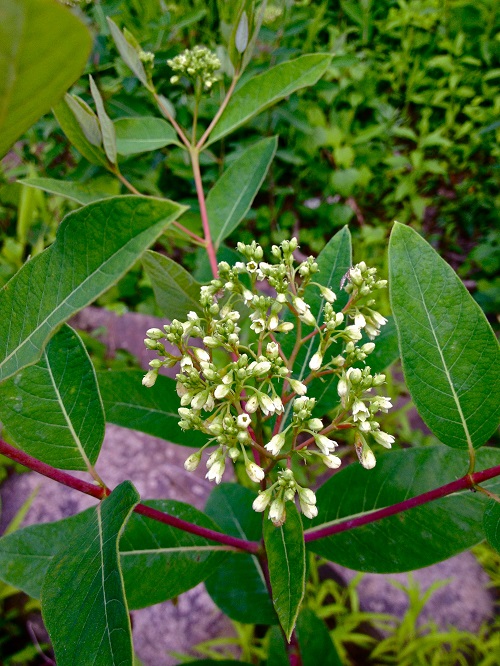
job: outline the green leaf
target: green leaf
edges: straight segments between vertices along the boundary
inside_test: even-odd
[[[122,277],[146,249],[185,208],[173,202],[138,196],[125,196],[112,198],[91,204],[67,215],[58,228],[56,239],[52,246],[26,263],[21,269],[0,291],[0,320],[10,324],[0,328],[0,382],[6,379],[24,367],[37,361],[48,338],[64,321],[91,302]]]
[[[500,412],[498,389],[500,382],[500,360],[499,347],[493,332],[478,304],[474,301],[450,266],[412,228],[396,223],[392,232],[389,248],[391,303],[397,329],[405,379],[417,409],[427,425],[442,442],[455,448],[480,447],[496,429]]]
[[[271,137],[260,141],[252,145],[237,158],[221,176],[209,193],[206,202],[208,218],[213,242],[217,249],[225,238],[235,230],[248,211],[263,182],[277,149],[277,137]]]
[[[392,573],[413,570],[439,562],[470,548],[483,540],[482,518],[487,498],[481,494],[464,490],[393,516],[306,544],[309,549],[335,562],[356,570],[377,573]],[[437,488],[466,474],[468,467],[468,454],[464,451],[455,451],[443,446],[431,446],[400,451],[392,451],[380,456],[374,469],[366,470],[356,463],[336,474],[320,488],[317,494],[318,517],[313,521],[314,528],[360,516]],[[500,451],[488,448],[477,451],[476,471],[500,464]],[[500,478],[484,483],[491,491],[500,487]]]
[[[102,397],[107,422],[155,436],[176,444],[192,447],[202,447],[207,441],[207,437],[198,431],[183,431],[178,424],[180,418],[177,411],[180,406],[180,402],[175,389],[176,383],[172,378],[159,375],[153,388],[147,388],[142,385],[143,372],[135,370],[124,371],[103,371],[97,373],[98,381]]]
[[[302,666],[316,666],[320,664],[323,666],[343,666],[336,649],[330,637],[329,632],[324,622],[309,608],[305,608],[299,614],[296,627],[297,639],[299,644]]]
[[[290,662],[288,657],[285,640],[281,630],[277,625],[270,628],[268,636],[269,636],[267,666],[289,666]]]
[[[107,157],[111,164],[116,164],[117,160],[117,151],[115,127],[108,115],[105,109],[103,100],[99,90],[92,76],[89,76],[90,86],[91,93],[95,103],[101,131],[102,135],[103,146]]]
[[[200,303],[200,292],[201,284],[194,279],[191,274],[175,261],[164,255],[149,250],[143,255],[142,262],[145,270],[152,284],[157,304],[162,311],[169,320],[178,319],[184,321],[189,311],[193,311],[201,315],[203,313]]]
[[[91,37],[83,23],[66,8],[49,0],[3,0],[0,12],[0,157],[4,156],[10,147],[36,120],[49,111],[51,107],[79,77],[85,66],[91,47]]]
[[[487,504],[483,518],[483,526],[488,543],[500,553],[500,503],[492,498]]]
[[[81,339],[69,326],[64,325],[44,349],[41,360],[36,364],[26,368],[0,386],[0,419],[11,437],[19,448],[42,461],[59,469],[88,470],[97,460],[104,436],[105,425],[103,409],[94,368]]]
[[[20,589],[31,597],[39,599],[45,576],[55,554],[66,548],[68,544],[78,537],[91,521],[90,515],[96,510],[89,509],[83,512],[59,521],[34,525],[23,528],[0,538],[0,579],[9,584]]]
[[[129,520],[120,543],[121,563],[125,586],[127,600],[131,609],[142,608],[171,599],[192,588],[204,580],[223,563],[229,552],[224,547],[202,538],[134,513]],[[218,530],[217,525],[204,514],[193,507],[183,503],[169,500],[146,501],[147,505],[174,516],[206,528]]]
[[[233,620],[250,624],[276,624],[278,620],[273,608],[267,588],[264,574],[257,556],[241,553],[231,553],[220,568],[206,580],[205,587],[217,606]],[[262,516],[252,509],[252,503],[256,496],[254,492],[239,485],[223,483],[213,489],[204,511],[219,525],[224,533],[257,542],[262,537]]]
[[[69,141],[91,164],[107,167],[108,163],[104,152],[100,145],[94,145],[86,136],[74,112],[76,110],[73,97],[67,94],[60,102],[53,107],[53,112],[58,122]]]
[[[154,117],[141,117],[139,118],[123,118],[119,119],[114,122],[116,132],[117,148],[118,153],[125,156],[132,155],[157,150],[171,144],[180,145],[177,139],[176,133],[172,126],[163,119]]]
[[[293,502],[286,502],[287,516],[284,525],[276,528],[270,520],[264,519],[263,534],[268,561],[270,582],[272,590],[273,604],[288,641],[290,640],[305,591],[305,579],[306,565],[302,523],[301,518]]]
[[[314,85],[325,72],[331,60],[331,54],[313,54],[311,55],[304,55],[294,60],[282,63],[249,80],[238,89],[232,97],[209,139],[207,145],[217,141],[245,123],[253,117],[281,99],[304,87]]]
[[[64,100],[72,112],[79,126],[85,137],[92,146],[99,148],[103,145],[103,139],[100,125],[98,117],[90,106],[81,98],[73,94],[66,94]]]
[[[17,181],[22,185],[43,190],[50,193],[62,196],[83,205],[91,203],[117,195],[119,191],[111,192],[109,186],[108,188],[101,186],[93,180],[83,183],[71,181],[62,181],[50,178],[34,177]]]
[[[340,289],[340,284],[343,277],[352,265],[352,258],[351,237],[348,227],[344,226],[330,240],[317,257],[319,271],[315,276],[315,281],[322,285],[331,289],[338,296],[334,308],[341,309],[347,302],[348,296],[346,292]],[[323,381],[311,383],[308,390],[308,395],[316,398],[318,407],[327,411],[333,406],[332,395],[335,402],[339,400],[336,391],[337,379],[327,377]],[[302,346],[294,365],[294,377],[300,380],[304,379],[310,374],[309,363],[318,346],[318,340],[313,336],[309,341]],[[326,301],[321,295],[317,287],[313,286],[307,290],[307,300],[315,317],[320,318]],[[291,352],[295,343],[295,338],[292,331],[283,341],[284,350],[287,355]],[[285,411],[284,421],[287,423],[291,413],[292,401],[290,401]],[[303,332],[307,333],[310,329],[303,326]],[[341,352],[331,350],[333,356]],[[332,349],[336,349],[335,344]]]
[[[144,66],[139,57],[137,49],[129,43],[116,24],[107,16],[107,20],[110,31],[116,46],[124,62],[141,82],[145,87],[150,88]]]
[[[53,645],[58,666],[108,666],[112,665],[132,666],[133,658],[130,621],[125,596],[118,551],[119,539],[126,522],[139,499],[139,495],[130,482],[126,481],[119,486],[89,514],[88,524],[79,532],[65,550],[51,562],[45,578],[42,590],[42,608],[43,618]]]

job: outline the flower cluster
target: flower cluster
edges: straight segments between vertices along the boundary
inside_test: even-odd
[[[180,76],[184,75],[193,80],[201,79],[205,88],[209,90],[217,80],[215,72],[221,68],[221,63],[217,55],[204,46],[196,46],[192,49],[187,49],[182,53],[173,58],[168,60],[167,63],[174,71],[179,73],[171,77],[170,82],[173,84],[180,82]]]
[[[364,361],[375,349],[375,343],[362,341],[363,333],[373,340],[386,320],[374,308],[373,292],[386,286],[386,281],[376,279],[376,270],[361,263],[351,268],[343,280],[349,298],[344,308],[334,308],[338,296],[329,285],[321,284],[318,264],[312,256],[296,265],[293,254],[298,246],[295,238],[272,247],[273,264],[263,261],[263,250],[257,243],[238,244],[237,249],[244,259],[231,266],[225,261],[218,264],[218,278],[201,287],[199,309],[188,313],[185,321],[174,320],[162,329],[147,330],[146,347],[157,354],[143,380],[144,386],[153,387],[160,368],[177,366],[176,385],[180,401],[179,426],[186,430],[198,430],[208,436],[206,444],[186,460],[185,466],[190,472],[199,466],[205,447],[215,447],[206,461],[207,478],[220,484],[228,461],[241,461],[249,478],[262,488],[253,506],[257,512],[269,508],[269,518],[279,526],[286,518],[286,503],[297,496],[302,513],[310,519],[317,515],[316,500],[313,492],[298,485],[291,470],[292,462],[315,459],[331,469],[339,467],[342,461],[334,452],[339,444],[328,436],[341,429],[352,429],[360,462],[367,468],[374,467],[375,459],[366,437],[389,448],[395,438],[381,431],[375,417],[378,412],[386,412],[392,406],[389,399],[371,392],[385,382],[384,374],[372,374]],[[310,384],[337,376],[340,402],[335,418],[328,424],[313,414],[317,399],[308,395]],[[295,362],[305,351],[307,361]]]

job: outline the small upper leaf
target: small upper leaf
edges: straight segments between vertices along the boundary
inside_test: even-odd
[[[389,248],[391,303],[399,337],[400,350],[406,382],[418,411],[428,426],[443,443],[456,448],[480,447],[496,429],[500,412],[499,388],[500,384],[500,349],[494,334],[478,304],[474,301],[452,269],[419,234],[409,227],[396,223],[392,232]]]
[[[107,157],[111,164],[116,164],[117,160],[117,151],[115,127],[108,115],[105,109],[103,100],[99,90],[94,81],[92,76],[89,76],[91,93],[95,103],[101,131],[102,135],[103,146]]]
[[[46,574],[42,590],[42,610],[44,621],[53,645],[58,666],[132,666],[133,658],[130,621],[119,560],[118,543],[125,524],[140,497],[130,482],[126,481],[121,484],[88,515],[88,520],[63,552],[53,559]]]
[[[315,84],[325,72],[331,60],[331,54],[315,54],[313,55],[304,55],[294,60],[282,63],[249,80],[238,89],[232,97],[209,139],[207,145],[217,141],[231,132],[268,107],[299,89]]]
[[[149,250],[144,255],[142,260],[145,270],[151,281],[158,306],[169,320],[178,319],[184,321],[188,312],[193,311],[201,315],[202,311],[200,303],[200,291],[201,285],[178,263],[166,256]]]
[[[248,211],[261,186],[276,152],[277,144],[277,137],[271,137],[260,141],[252,145],[241,154],[225,171],[209,193],[206,201],[207,213],[213,242],[217,249],[224,239],[235,230]]]
[[[305,591],[305,552],[302,523],[301,518],[293,502],[286,502],[287,515],[285,523],[280,527],[275,527],[270,520],[264,519],[263,533],[269,568],[269,573],[274,607],[286,636],[289,642]]]
[[[58,229],[56,239],[52,246],[26,263],[21,269],[0,291],[0,319],[10,325],[0,327],[0,382],[24,367],[37,361],[48,338],[69,317],[91,302],[117,281],[135,262],[145,250],[184,209],[174,202],[136,196],[116,197],[90,204],[66,216]]]
[[[147,78],[146,72],[143,64],[139,57],[138,50],[128,41],[115,23],[107,16],[107,21],[112,36],[120,55],[127,66],[128,66],[141,82],[146,88],[150,88]]]
[[[136,118],[120,118],[114,122],[116,133],[117,149],[118,153],[124,156],[138,154],[159,149],[170,144],[175,144],[179,145],[175,131],[171,125],[161,118],[151,117],[144,117]]]
[[[78,113],[73,97],[67,94],[64,98],[53,107],[53,112],[58,122],[71,144],[92,164],[107,167],[108,163],[104,152],[100,144],[95,145],[92,141],[88,139],[81,125],[81,117],[80,122],[75,114],[75,110]]]
[[[81,339],[70,327],[65,325],[50,341],[37,364],[24,369],[15,377],[0,385],[0,419],[11,437],[21,449],[50,465],[62,469],[87,470],[96,462],[104,436],[104,413],[94,368]]]
[[[60,99],[65,92],[81,74],[91,49],[91,37],[84,24],[66,8],[50,0],[3,0],[1,8],[0,33],[0,158],[4,155],[10,147],[37,119],[50,110],[51,106]]]

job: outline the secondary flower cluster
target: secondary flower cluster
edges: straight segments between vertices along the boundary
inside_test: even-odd
[[[384,374],[372,374],[364,362],[375,347],[374,342],[362,342],[363,333],[373,340],[386,320],[375,310],[371,292],[386,286],[386,281],[377,279],[375,270],[361,262],[349,270],[343,280],[349,299],[345,307],[335,309],[336,295],[330,286],[314,280],[321,279],[318,264],[312,256],[296,265],[293,254],[297,247],[296,238],[272,247],[273,263],[263,262],[263,248],[254,242],[248,245],[239,242],[237,249],[244,259],[231,266],[225,262],[218,263],[219,277],[201,288],[199,309],[188,313],[185,321],[174,320],[162,330],[156,328],[148,330],[145,346],[158,354],[143,380],[144,386],[153,387],[160,368],[179,366],[176,386],[181,405],[179,426],[186,430],[198,430],[207,435],[207,443],[185,461],[185,468],[191,471],[199,467],[205,447],[216,446],[206,461],[208,479],[220,483],[228,460],[241,460],[250,479],[262,486],[253,508],[263,512],[269,505],[269,518],[277,525],[284,524],[287,503],[297,496],[303,515],[312,518],[317,515],[316,500],[313,492],[298,485],[290,468],[294,458],[307,461],[314,457],[330,468],[338,468],[342,461],[334,453],[338,443],[327,436],[342,428],[354,429],[356,450],[362,465],[369,469],[376,464],[367,440],[368,435],[383,446],[390,447],[395,438],[381,431],[375,415],[392,407],[389,398],[368,394],[385,382]],[[327,425],[313,414],[317,399],[306,394],[319,376],[323,381],[338,377],[337,389],[341,404],[334,420]],[[170,344],[169,351],[162,340]]]
[[[171,77],[170,82],[173,84],[180,82],[180,75],[184,75],[194,81],[198,78],[202,80],[205,89],[210,89],[217,80],[215,72],[221,68],[221,63],[217,55],[204,46],[196,46],[192,49],[187,49],[182,53],[173,58],[168,60],[167,63],[177,74]]]

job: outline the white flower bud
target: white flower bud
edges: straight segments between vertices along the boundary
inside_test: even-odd
[[[321,454],[321,453],[317,455],[319,455],[323,462],[326,466],[332,469],[337,469],[341,464],[341,459],[338,457],[334,455],[329,455]]]
[[[277,315],[273,314],[269,317],[267,326],[268,330],[272,331],[276,330],[279,324],[279,319]]]
[[[284,411],[284,407],[282,401],[280,397],[276,395],[272,400],[274,405],[275,411],[278,414],[283,412]]]
[[[342,377],[339,381],[338,383],[337,390],[339,397],[343,398],[347,396],[349,392],[349,385],[346,379],[347,378]]]
[[[156,350],[158,344],[156,340],[152,340],[152,339],[147,338],[145,339],[144,340],[144,344],[147,349],[152,350]]]
[[[364,353],[368,355],[368,354],[372,353],[375,348],[375,344],[372,342],[362,345],[361,350]]]
[[[209,363],[210,361],[210,356],[206,350],[199,348],[194,348],[193,352],[198,361],[203,361]]]
[[[316,371],[320,369],[322,365],[323,361],[323,356],[320,352],[316,352],[311,359],[309,363],[309,367],[312,371]]]
[[[146,331],[147,336],[154,340],[158,340],[165,336],[164,332],[157,328],[151,328]]]
[[[257,397],[254,393],[247,401],[245,405],[245,411],[249,413],[253,413],[257,410],[259,405]]]
[[[371,415],[366,405],[360,400],[356,398],[353,403],[352,410],[354,421],[364,421]]]
[[[362,447],[361,452],[358,452],[358,455],[360,462],[365,469],[373,469],[376,464],[376,459],[371,449],[367,445]]]
[[[320,290],[321,294],[326,301],[330,303],[334,303],[336,299],[336,295],[332,290],[327,287],[321,285]]]
[[[228,456],[229,456],[231,460],[235,461],[239,457],[241,452],[240,451],[237,447],[231,447],[228,451]]]
[[[323,427],[323,423],[321,419],[317,418],[312,418],[307,422],[307,426],[310,430],[317,431],[321,430]]]
[[[267,395],[259,392],[258,397],[258,401],[261,408],[263,412],[266,416],[270,414],[274,414],[276,410],[275,405],[272,399]],[[247,410],[248,412],[248,405]]]
[[[295,297],[292,299],[293,303],[293,304],[299,315],[303,315],[308,311],[310,306],[301,298],[299,297]]]
[[[149,388],[153,386],[155,384],[158,374],[157,370],[151,370],[146,373],[142,380],[142,385]]]
[[[265,474],[263,469],[255,463],[247,460],[245,467],[247,474],[251,480],[257,483],[264,479]]]
[[[318,514],[318,510],[316,506],[302,502],[299,498],[299,502],[301,510],[304,515],[305,516],[310,519],[315,518]]]
[[[274,500],[271,504],[269,514],[269,518],[277,528],[283,525],[286,519],[286,513],[285,502],[280,498]]]
[[[366,321],[364,316],[360,313],[357,313],[355,317],[354,322],[354,326],[360,329],[364,328],[366,325]]]
[[[201,452],[199,452],[191,455],[185,460],[184,464],[184,468],[188,471],[190,472],[195,470],[198,466],[201,460]]]
[[[278,455],[285,443],[286,437],[285,433],[281,432],[273,436],[271,440],[264,447],[273,455]]]
[[[214,397],[219,400],[225,398],[228,394],[230,391],[230,387],[226,385],[222,384],[219,384],[216,388],[214,392]]]
[[[222,478],[225,468],[225,460],[221,459],[222,460],[216,460],[211,466],[209,470],[206,475],[207,480],[215,480],[217,485],[221,483]]]
[[[304,502],[311,505],[315,505],[317,500],[314,492],[307,488],[303,488],[301,487],[298,489],[299,499]]]
[[[318,447],[322,453],[328,456],[337,446],[337,442],[334,441],[323,435],[317,434],[319,435],[315,435],[315,442]]]
[[[291,322],[282,322],[276,329],[277,332],[282,332],[287,333],[294,329],[294,324]]]
[[[267,374],[271,368],[271,362],[269,361],[258,361],[253,368],[253,372],[251,373],[257,376],[261,376]]]
[[[254,501],[252,505],[253,510],[257,512],[263,512],[268,506],[272,496],[272,490],[270,489],[260,493]]]
[[[316,320],[312,313],[308,310],[303,314],[299,315],[300,320],[309,326],[315,326],[316,324]]]
[[[296,394],[300,396],[304,396],[307,392],[307,386],[303,383],[298,380],[294,379],[290,379],[288,380],[292,389]]]
[[[354,325],[350,325],[345,328],[345,333],[347,334],[347,338],[350,340],[355,341],[359,341],[362,337],[361,331],[358,327]]]
[[[391,447],[395,440],[395,437],[389,434],[382,431],[373,431],[372,434],[375,440],[380,444],[386,448],[391,448]]]
[[[210,336],[206,336],[203,338],[203,342],[207,347],[211,348],[215,348],[219,346],[220,345],[219,341],[214,338]]]

